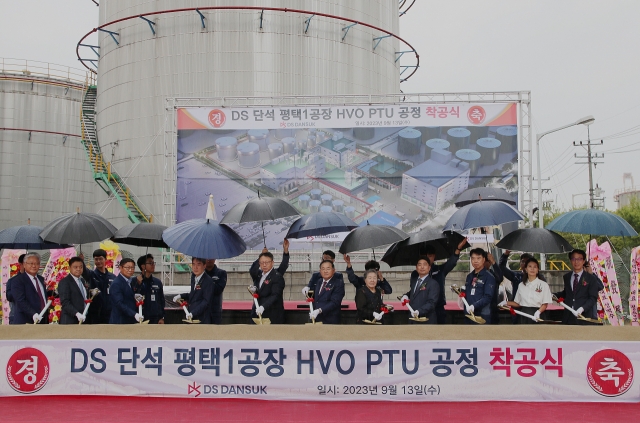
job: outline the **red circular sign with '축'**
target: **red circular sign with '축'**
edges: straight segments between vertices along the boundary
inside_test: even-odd
[[[223,111],[219,109],[214,109],[209,112],[208,117],[209,122],[214,128],[218,128],[223,127],[226,121],[226,117]]]
[[[474,105],[468,110],[467,115],[468,118],[471,123],[478,125],[484,122],[484,121],[486,117],[486,112],[483,107],[476,105]]]
[[[7,362],[6,373],[7,380],[10,386],[18,392],[28,394],[39,391],[46,383],[48,379],[50,371],[50,366],[47,357],[40,350],[33,348],[22,348],[14,353]]]
[[[611,349],[605,349],[594,354],[589,361],[586,369],[587,379],[592,389],[601,395],[610,397],[622,395],[629,390],[633,382],[633,367],[631,362],[625,354],[619,351]]]

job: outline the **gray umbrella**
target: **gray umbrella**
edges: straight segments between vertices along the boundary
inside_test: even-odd
[[[495,245],[502,249],[550,254],[555,253],[566,253],[572,251],[573,247],[559,234],[543,228],[527,228],[516,230],[508,234]]]
[[[270,221],[286,217],[295,216],[301,214],[294,207],[287,202],[281,199],[272,197],[261,197],[259,192],[258,197],[238,204],[231,208],[220,222],[221,224]],[[263,234],[263,238],[266,246],[266,241],[264,233],[264,225],[262,226]]]
[[[345,254],[352,252],[391,244],[409,238],[409,235],[401,230],[391,226],[385,225],[370,225],[367,221],[367,225],[358,228],[354,230],[346,236],[339,249],[340,253]]]
[[[62,216],[52,221],[44,227],[40,235],[45,241],[63,244],[81,244],[101,241],[110,238],[116,233],[117,229],[110,223],[100,215],[92,213],[82,213],[78,212]]]
[[[478,201],[501,201],[514,206],[517,204],[514,198],[505,190],[501,188],[483,187],[469,189],[460,194],[455,203],[455,206],[459,208]]]
[[[43,228],[38,226],[24,225],[22,226],[18,226],[10,227],[0,231],[0,249],[19,249],[36,250],[57,249],[70,247],[68,245],[62,245],[55,243],[45,242],[39,235]]]
[[[162,238],[163,233],[167,228],[166,226],[152,223],[142,222],[131,224],[126,225],[119,229],[113,237],[112,240],[116,242],[143,247],[169,248]]]

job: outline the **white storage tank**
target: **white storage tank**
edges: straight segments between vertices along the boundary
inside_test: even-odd
[[[321,203],[319,200],[311,200],[309,203],[309,209],[310,213],[316,213],[320,211]]]
[[[344,213],[348,218],[353,219],[356,217],[356,211],[355,207],[351,206],[348,206],[344,208]]]
[[[256,167],[260,165],[260,152],[259,147],[257,144],[250,142],[244,142],[246,143],[239,144],[237,148],[238,152],[238,158],[239,166],[243,168],[252,168]]]
[[[464,149],[468,149],[470,145],[470,137],[471,133],[468,129],[461,127],[452,128],[447,131],[447,139],[451,144],[450,149],[454,154],[459,150]]]
[[[404,155],[415,155],[419,153],[421,148],[422,136],[421,132],[415,129],[409,128],[405,128],[398,133],[397,152]]]
[[[268,147],[268,142],[269,130],[261,129],[254,129],[248,131],[249,141],[254,143],[259,146],[260,151],[267,151]]]
[[[424,157],[426,161],[432,158],[432,150],[447,150],[450,146],[450,142],[443,139],[437,138],[433,138],[426,141],[425,146],[425,153]]]
[[[480,162],[481,154],[475,150],[469,149],[461,149],[456,152],[456,157],[462,161],[468,163],[470,171],[470,175],[473,176],[477,175],[478,170],[480,166]]]
[[[321,199],[322,205],[329,206],[332,204],[332,195],[328,194],[323,194],[322,196],[321,194]]]
[[[496,138],[501,141],[501,153],[512,153],[517,151],[517,126],[505,126],[499,127],[496,131]]]
[[[501,141],[495,138],[485,137],[486,138],[481,138],[476,141],[476,147],[477,151],[481,153],[481,164],[486,165],[493,165],[498,163],[501,145]]]
[[[319,189],[313,189],[308,192],[313,200],[319,200],[321,199],[322,191]]]
[[[277,143],[272,143],[268,145],[269,156],[271,160],[272,160],[282,155],[283,155],[283,145],[284,144],[280,143],[275,142]]]
[[[303,209],[307,209],[309,208],[310,196],[306,195],[301,195],[298,199],[298,203],[301,208]]]
[[[287,137],[282,139],[282,142],[284,153],[289,154],[290,154],[294,153],[296,142],[295,138],[291,137]]]
[[[230,162],[236,160],[237,156],[237,152],[238,142],[235,137],[221,137],[216,140],[216,148],[218,155],[218,159],[223,162]]]
[[[337,212],[342,213],[344,209],[344,201],[340,200],[333,200],[332,205],[333,211]]]

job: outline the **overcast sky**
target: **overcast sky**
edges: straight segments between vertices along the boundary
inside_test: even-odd
[[[614,190],[622,188],[622,173],[631,172],[640,186],[640,53],[640,26],[637,22],[640,15],[640,0],[417,0],[415,5],[400,21],[401,33],[420,53],[421,69],[401,87],[404,92],[425,92],[532,91],[533,135],[573,122],[586,115],[593,115],[596,120],[591,129],[591,140],[604,139],[604,146],[594,149],[605,154],[604,162],[594,170],[594,179],[605,191],[607,209],[615,209]],[[80,68],[75,53],[77,41],[98,23],[98,8],[89,0],[0,0],[0,57],[37,60]],[[560,207],[571,208],[572,194],[588,193],[588,166],[575,164],[574,153],[585,155],[584,149],[571,147],[573,141],[587,140],[587,128],[582,125],[543,137],[542,162],[543,178],[552,178],[542,186],[553,189],[549,197]],[[587,204],[588,195],[575,196],[576,205]]]

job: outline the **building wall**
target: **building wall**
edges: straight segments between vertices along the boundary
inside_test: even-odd
[[[120,33],[118,46],[109,34],[99,33],[100,56],[98,80],[98,136],[102,146],[118,141],[113,153],[113,165],[118,174],[127,175],[127,182],[142,204],[144,212],[163,216],[164,143],[165,97],[191,97],[310,95],[359,94],[382,94],[399,92],[399,74],[395,51],[399,49],[399,43],[393,38],[384,39],[374,52],[372,39],[380,34],[361,25],[351,28],[343,43],[342,36],[345,23],[318,16],[313,16],[308,33],[304,34],[305,15],[268,11],[264,13],[263,29],[259,28],[259,11],[205,11],[206,29],[202,30],[199,16],[193,11],[149,17],[156,22],[154,37],[146,21],[135,19],[118,23],[107,29]],[[333,14],[358,20],[398,33],[399,25],[397,0],[277,0],[268,1],[246,0],[242,5],[293,8]],[[100,2],[100,24],[129,16],[155,11],[192,7],[238,5],[236,1],[226,0],[105,0]],[[125,212],[113,204],[104,211],[107,217],[126,222]],[[104,205],[104,196],[96,196],[99,208]]]
[[[87,157],[79,137],[65,137],[61,135],[18,131],[0,130],[0,230],[10,226],[25,225],[30,218],[32,225],[43,226],[61,215],[72,212],[78,208],[86,212],[94,212],[94,191],[101,191],[93,180]],[[48,131],[81,135],[80,116],[83,87],[56,78],[26,77],[34,82],[14,80],[15,75],[0,73],[0,127]]]

